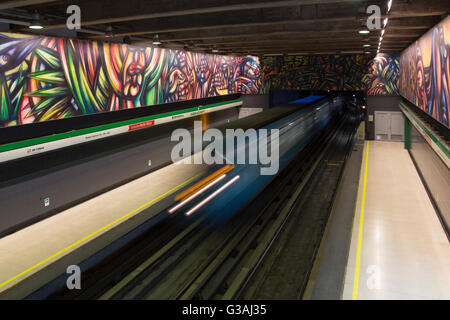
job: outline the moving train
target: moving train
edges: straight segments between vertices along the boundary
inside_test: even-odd
[[[2,209],[0,216],[0,236],[7,234],[48,216],[54,214],[171,163],[171,151],[176,143],[170,139],[170,132],[178,128],[193,129],[193,120],[203,120],[204,115],[199,114],[197,109],[188,111],[191,117],[172,121],[155,126],[144,127],[96,141],[77,144],[31,156],[2,163],[2,172],[0,184],[0,205]],[[224,108],[226,101],[220,102],[221,109],[208,115],[208,127],[214,127],[224,132],[228,129],[266,129],[270,131],[278,128],[279,158],[277,171],[282,169],[302,147],[332,119],[342,111],[343,99],[337,97],[322,97],[311,103],[296,102],[269,109],[242,119],[238,119],[238,100],[234,99],[230,108]],[[242,199],[233,203],[236,208],[255,193],[260,191],[275,175],[261,175],[261,168],[267,167],[267,163],[250,164],[250,165],[235,163],[231,177],[239,175],[239,182],[229,189],[242,195]],[[247,151],[253,147],[247,142],[244,147]],[[259,135],[257,140],[251,143],[262,143]],[[221,205],[215,199],[214,203]],[[239,190],[234,189],[239,185]],[[271,139],[270,135],[265,138]]]

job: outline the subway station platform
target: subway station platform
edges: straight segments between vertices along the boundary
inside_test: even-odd
[[[342,299],[450,299],[450,248],[448,239],[408,152],[401,142],[366,141],[365,144],[351,237],[351,242],[346,271]]]
[[[113,242],[148,221],[157,221],[160,211],[173,202],[173,194],[200,178],[207,168],[203,165],[172,164],[98,196],[27,227],[0,239],[0,299],[20,299],[30,296],[36,290],[47,284],[49,280],[65,273],[68,266],[81,263],[87,259],[100,259],[98,252],[110,246],[113,251],[120,243]]]

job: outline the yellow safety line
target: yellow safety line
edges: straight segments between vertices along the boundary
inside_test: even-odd
[[[0,288],[22,276],[33,270],[61,254],[99,233],[111,226],[140,210],[156,201],[170,193],[178,189],[199,176],[204,173],[202,172],[185,181],[161,195],[142,205],[136,209],[115,220],[114,221],[86,236],[72,244],[66,247],[47,258],[41,261],[29,268],[6,281],[0,284]]]
[[[343,164],[339,163],[333,163],[327,162],[327,165],[330,166],[340,166]]]
[[[361,254],[362,248],[362,243],[363,227],[364,217],[365,199],[366,193],[367,177],[368,163],[369,145],[369,141],[367,141],[366,154],[364,174],[363,187],[362,195],[361,208],[359,224],[358,238],[357,249],[355,269],[354,278],[352,300],[357,300],[358,298],[359,277],[360,271]]]

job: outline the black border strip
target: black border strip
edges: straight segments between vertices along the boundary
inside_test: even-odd
[[[142,117],[181,110],[202,105],[206,105],[239,99],[242,96],[239,94],[227,95],[196,99],[156,105],[139,107],[130,109],[115,111],[104,112],[86,115],[82,115],[64,119],[53,120],[33,123],[0,128],[0,144],[3,144],[55,134],[75,130],[127,120]]]
[[[440,222],[449,242],[450,242],[450,226],[447,225],[443,217],[442,213],[437,204],[431,192],[417,163],[413,155],[409,149],[408,148],[408,152],[416,169],[419,175],[421,181],[424,186],[427,193],[429,199],[432,204],[433,207]]]

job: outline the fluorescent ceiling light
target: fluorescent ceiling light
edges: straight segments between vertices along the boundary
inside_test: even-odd
[[[391,9],[392,5],[392,0],[389,0],[387,6],[387,13],[389,13]]]
[[[359,30],[359,34],[368,34],[371,32],[368,30]]]
[[[370,47],[372,45],[368,44],[364,44],[363,47]]]
[[[40,16],[38,12],[35,12],[34,16],[34,20],[33,21],[29,26],[30,29],[34,29],[36,30],[43,29],[43,27],[40,21]]]
[[[43,29],[43,26],[38,22],[34,22],[28,27],[31,29],[37,30],[42,29]]]
[[[155,45],[160,45],[161,43],[159,39],[159,35],[157,34],[155,34],[152,44]]]

